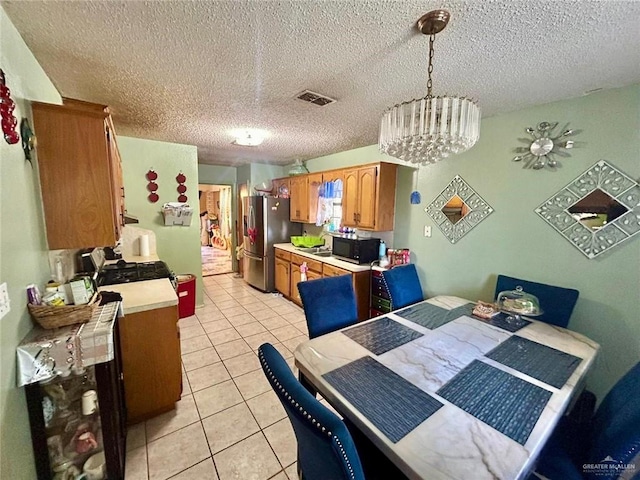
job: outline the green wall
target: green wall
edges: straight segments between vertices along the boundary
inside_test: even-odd
[[[20,144],[9,145],[1,138],[0,143],[0,283],[7,283],[11,310],[0,322],[0,478],[13,479],[31,479],[36,477],[35,472],[24,389],[16,387],[15,350],[17,346],[33,325],[27,311],[25,287],[31,283],[43,284],[50,279],[50,273],[36,160],[32,165],[26,161]],[[6,81],[16,105],[15,115],[19,123],[22,117],[31,117],[29,100],[61,104],[60,96],[0,6],[0,64],[6,75]]]
[[[501,273],[540,282],[579,289],[580,296],[569,327],[601,343],[601,352],[589,378],[589,387],[601,397],[624,372],[640,358],[640,235],[593,260],[587,258],[534,213],[535,208],[599,160],[605,159],[633,178],[640,178],[640,86],[636,85],[535,107],[483,119],[480,141],[470,151],[419,170],[419,189],[422,195],[422,205],[411,205],[409,201],[412,184],[411,169],[401,169],[398,180],[394,237],[394,246],[411,248],[413,261],[418,265],[423,288],[428,296],[443,294],[457,295],[473,300],[492,300],[497,273]],[[454,245],[450,244],[423,210],[425,206],[438,195],[457,173],[494,208],[495,212]],[[575,139],[580,145],[556,172],[525,170],[511,160],[520,137],[525,137],[524,128],[546,120],[583,130]],[[384,160],[374,145],[308,161],[307,166],[313,171]],[[432,238],[424,238],[424,225],[432,225]]]
[[[199,225],[197,147],[193,146],[176,144],[128,137],[118,136],[117,140],[122,162],[127,212],[139,218],[140,223],[136,226],[154,231],[156,236],[157,254],[177,274],[191,273],[197,276],[196,299],[197,306],[203,304],[202,274],[199,233]],[[177,202],[178,195],[176,177],[181,172],[186,176],[187,196],[194,209],[194,215],[190,226],[165,226],[161,212],[162,204],[169,202]],[[157,179],[159,200],[156,204],[148,201],[147,181],[145,175],[152,168],[159,174]]]

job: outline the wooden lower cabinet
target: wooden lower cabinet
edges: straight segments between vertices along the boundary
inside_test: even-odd
[[[312,280],[324,277],[342,275],[351,275],[356,297],[358,316],[358,321],[369,319],[370,285],[370,271],[353,272],[303,256],[276,248],[275,253],[276,266],[275,277],[276,289],[286,297],[298,305],[302,305],[297,286],[300,281],[300,264],[307,262],[307,279]]]
[[[276,257],[275,260],[275,288],[286,297],[290,297],[290,262]]]
[[[355,293],[358,315],[358,320],[361,321],[369,319],[370,275],[370,271],[356,272],[352,272],[327,264],[323,264],[323,277],[336,276],[350,274],[352,277],[352,281]]]
[[[302,301],[300,297],[297,285],[301,280],[300,266],[306,262],[308,267],[307,272],[307,280],[311,280],[319,278],[322,278],[322,263],[296,254],[291,254],[290,281],[290,297],[292,301],[302,307]]]
[[[119,322],[119,329],[121,346],[126,404],[128,415],[128,425],[134,424],[175,408],[175,403],[181,398],[182,384],[181,359],[177,306],[156,309],[128,314]]]

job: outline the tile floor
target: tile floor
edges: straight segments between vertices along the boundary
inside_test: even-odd
[[[293,368],[293,352],[299,343],[308,339],[305,317],[301,308],[279,296],[262,293],[250,287],[241,279],[229,274],[205,278],[205,306],[196,310],[196,316],[180,319],[184,392],[175,410],[129,428],[127,442],[126,480],[232,480],[296,480],[296,441],[292,428],[284,410],[263,374],[256,352],[261,343],[270,342],[280,351]]]
[[[209,276],[232,272],[232,264],[231,249],[221,249],[217,247],[201,246],[202,276]]]

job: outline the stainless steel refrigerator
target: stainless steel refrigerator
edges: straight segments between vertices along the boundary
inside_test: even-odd
[[[302,224],[290,222],[289,199],[259,196],[250,196],[244,198],[243,209],[244,249],[243,268],[244,280],[251,285],[263,291],[270,292],[275,290],[275,269],[274,244],[290,242],[290,236],[301,235]]]

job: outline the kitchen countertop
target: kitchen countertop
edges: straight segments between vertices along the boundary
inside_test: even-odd
[[[331,256],[327,257],[323,257],[300,251],[290,243],[283,243],[281,244],[275,244],[274,247],[289,252],[320,262],[324,263],[353,272],[369,271],[372,267],[368,264],[360,265],[341,260]]]
[[[125,315],[145,311],[177,305],[179,300],[170,280],[163,277],[163,279],[150,280],[112,285],[107,285],[99,288],[98,291],[111,291],[121,293],[123,300],[123,310]],[[149,258],[147,257],[138,257],[141,258]]]

